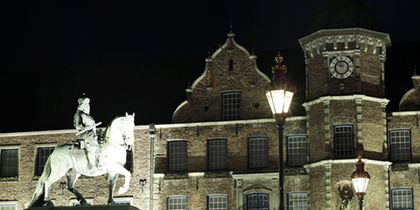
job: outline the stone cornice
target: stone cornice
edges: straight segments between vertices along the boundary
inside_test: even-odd
[[[354,95],[334,96],[324,96],[319,98],[312,101],[306,102],[302,104],[306,109],[310,106],[314,105],[315,104],[327,102],[335,100],[363,100],[381,103],[384,107],[385,106],[388,104],[389,100],[384,98],[379,98],[363,95],[356,94]]]
[[[235,179],[253,179],[270,178],[278,178],[279,175],[278,172],[269,172],[265,173],[253,173],[237,174],[233,174],[232,172],[232,177]]]
[[[327,43],[331,43],[334,44],[334,50],[338,49],[337,48],[337,43],[345,43],[345,49],[349,48],[348,47],[348,42],[356,42],[356,48],[362,48],[366,52],[369,45],[376,46],[372,48],[373,54],[377,54],[377,47],[380,47],[382,49],[380,53],[381,58],[384,62],[386,54],[386,47],[390,46],[391,42],[389,34],[384,33],[370,30],[362,28],[345,28],[341,29],[328,29],[320,30],[311,34],[300,39],[299,40],[300,45],[305,54],[306,59],[308,56],[312,57],[316,54],[320,54],[323,50],[324,51]]]
[[[307,116],[294,116],[292,117],[288,117],[284,120],[288,122],[289,121],[298,121],[307,120]]]
[[[420,115],[420,111],[401,111],[399,112],[392,112],[391,115],[394,116],[407,116]]]
[[[335,160],[331,159],[327,160],[324,160],[304,165],[304,168],[307,169],[323,166],[326,164],[335,164],[352,163],[354,164],[359,160],[355,158],[356,159],[341,159]],[[378,160],[366,159],[362,158],[362,161],[367,164],[380,165],[386,166],[390,166],[392,163],[388,161],[382,161]]]

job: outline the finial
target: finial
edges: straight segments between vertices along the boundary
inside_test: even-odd
[[[233,33],[232,19],[232,14],[230,14],[229,17],[229,32],[232,33]]]
[[[208,53],[207,58],[211,58],[211,54],[210,45],[208,48]]]
[[[280,51],[278,51],[276,56],[275,59],[276,63],[280,65],[282,65],[282,62],[284,58],[282,57],[284,56],[282,56]]]
[[[277,54],[275,58],[274,59],[276,63],[272,68],[273,80],[273,85],[277,88],[279,88],[285,86],[287,82],[286,76],[287,72],[287,66],[282,63],[283,61],[283,57],[280,52],[277,52]]]
[[[413,76],[416,76],[417,74],[416,64],[415,63],[414,68]]]

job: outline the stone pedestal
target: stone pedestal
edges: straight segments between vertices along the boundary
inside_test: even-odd
[[[127,205],[94,205],[92,206],[67,206],[47,207],[34,207],[26,209],[27,210],[140,210],[136,207]]]

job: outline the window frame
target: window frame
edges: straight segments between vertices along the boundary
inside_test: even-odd
[[[187,210],[188,204],[187,200],[187,196],[185,195],[170,195],[172,196],[167,196],[166,201],[166,209],[168,210],[172,210],[169,208],[170,202],[168,202],[172,199],[177,198],[183,198],[185,201],[185,206],[184,210]],[[178,209],[173,209],[176,210],[180,210]]]
[[[291,135],[287,135],[286,140],[286,162],[288,167],[301,167],[308,162],[308,139],[306,134],[289,134]],[[290,155],[289,157],[290,152],[289,151],[290,147],[289,143],[291,138],[295,138],[297,137],[304,137],[305,139],[305,154],[302,154],[304,160],[302,164],[291,164],[290,159],[291,161]]]
[[[306,195],[306,204],[307,210],[309,209],[309,192],[288,192],[287,195],[287,210],[293,210],[292,207],[291,205],[290,207],[291,195],[302,195],[302,194]],[[298,207],[300,207],[299,205]]]
[[[221,120],[225,121],[234,120],[239,120],[241,119],[242,111],[242,92],[238,90],[231,90],[229,91],[222,91],[221,94]],[[235,108],[235,110],[231,108],[229,109],[225,109],[225,96],[230,95],[236,94],[236,96],[239,95],[239,97],[234,98],[237,99],[239,98],[239,108],[236,110]],[[229,107],[232,107],[237,104],[229,104]],[[229,114],[228,114],[224,111],[228,110],[229,112]],[[235,111],[237,111],[233,114],[232,114],[234,110]]]
[[[167,141],[167,171],[170,172],[184,172],[188,171],[188,141],[184,139],[175,139]],[[185,143],[185,165],[184,169],[175,169],[171,168],[171,164],[170,149],[170,145],[176,143],[182,143],[180,142]]]
[[[402,187],[400,188],[394,188],[390,190],[390,210],[414,210],[415,208],[414,196],[414,192],[413,188]],[[395,190],[409,190],[411,193],[411,204],[412,208],[394,208],[394,204],[393,193]]]
[[[52,153],[55,149],[56,148],[56,144],[42,144],[38,145],[35,145],[35,156],[34,173],[34,177],[40,177],[42,175],[44,167],[45,167],[45,163],[47,162],[48,158]],[[43,149],[44,148],[53,148],[52,152],[48,156],[45,160],[43,167],[40,174],[39,175],[37,174],[39,165],[39,149]]]
[[[224,209],[217,208],[215,209],[214,210],[228,210],[229,208],[228,202],[228,198],[227,194],[209,194],[207,197],[207,209],[209,210],[213,210],[213,209],[214,208],[210,208],[210,199],[213,197],[221,197],[225,198],[226,202],[226,208]]]
[[[354,158],[356,153],[356,142],[354,126],[353,124],[339,124],[333,126],[333,142],[334,148],[333,150],[334,158],[339,159],[341,159]],[[339,155],[337,150],[338,144],[337,138],[336,133],[337,135],[336,129],[339,127],[351,127],[351,139],[352,137],[351,141],[352,147],[351,154],[347,155]]]
[[[267,209],[268,210],[270,209],[270,195],[269,193],[261,192],[252,192],[254,193],[250,193],[246,194],[245,199],[245,203],[246,209],[254,209],[259,210],[263,208]],[[248,200],[250,196],[252,196],[255,195],[257,196],[257,203],[258,203],[257,207],[253,208],[249,207],[248,204]],[[260,199],[259,195],[263,195],[267,197],[267,202],[268,206],[267,207],[261,206],[259,206],[260,200]]]
[[[20,150],[20,145],[9,145],[7,146],[0,146],[0,181],[3,180],[17,180],[19,179],[20,171],[20,161],[21,157]],[[17,157],[16,176],[6,176],[4,177],[2,176],[3,172],[2,160],[3,161],[2,155],[3,150],[17,150]]]
[[[212,138],[207,140],[207,170],[210,171],[222,171],[227,169],[228,167],[228,145],[227,138]],[[222,141],[224,142],[225,150],[225,156],[224,162],[225,166],[223,167],[218,168],[216,167],[211,167],[211,150],[210,146],[212,141]],[[218,161],[215,165],[220,164],[218,163],[222,161]],[[220,154],[219,151],[221,150],[218,150],[218,154]]]
[[[412,134],[411,129],[407,128],[399,128],[397,129],[390,129],[388,132],[388,138],[389,156],[389,160],[393,161],[394,162],[408,162],[412,161]],[[396,132],[399,131],[408,131],[409,139],[409,158],[407,159],[393,159],[392,152],[391,131],[392,132]]]
[[[269,154],[268,156],[269,151],[268,144],[268,137],[262,136],[250,136],[252,137],[248,137],[247,144],[247,159],[248,159],[247,163],[248,169],[263,169],[268,168],[268,162]],[[264,166],[251,166],[251,140],[255,140],[253,139],[264,139],[265,141],[265,153],[262,155],[265,155],[265,162]]]

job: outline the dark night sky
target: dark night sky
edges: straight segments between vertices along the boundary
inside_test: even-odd
[[[214,52],[220,44],[224,43],[229,27],[229,19],[231,15],[237,42],[258,56],[258,68],[269,76],[275,53],[278,49],[284,52],[291,80],[301,85],[295,103],[300,105],[303,101],[304,85],[304,66],[303,55],[297,40],[307,34],[315,16],[329,0],[249,1],[152,1],[82,1],[33,1],[25,3],[20,1],[8,1],[2,6],[4,10],[1,24],[3,37],[0,42],[2,51],[0,89],[2,106],[0,124],[0,132],[64,129],[72,128],[73,114],[77,106],[77,99],[84,91],[91,100],[91,109],[93,118],[106,124],[115,116],[127,112],[136,112],[136,124],[169,123],[173,112],[180,103],[185,100],[185,88],[202,74],[208,51]],[[387,70],[387,98],[392,99],[389,109],[393,111],[404,93],[411,87],[411,77],[414,67],[420,65],[420,20],[420,3],[415,0],[396,1],[372,0],[362,0],[376,18],[381,31],[391,34],[392,47],[388,49]]]

